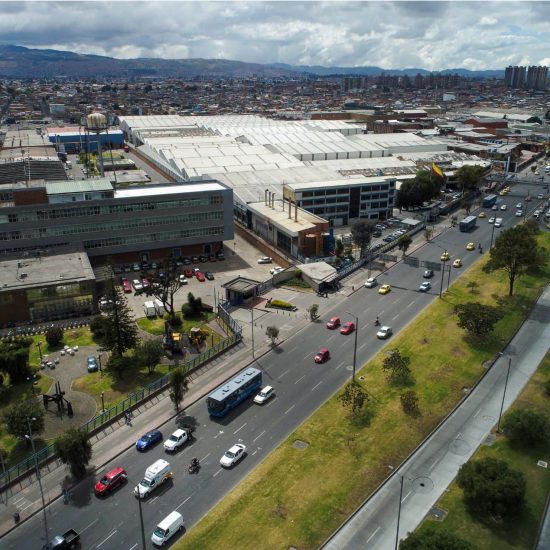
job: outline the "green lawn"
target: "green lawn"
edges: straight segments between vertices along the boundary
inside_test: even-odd
[[[44,334],[33,336],[33,343],[30,348],[30,353],[29,364],[33,367],[39,367],[40,359],[40,353],[38,343],[42,344],[40,348],[43,356],[56,353],[62,349],[65,345],[72,346],[76,345],[83,346],[97,345],[94,341],[91,333],[88,327],[81,327],[83,328],[70,329],[65,331],[63,341],[60,345],[50,348],[47,343]]]
[[[208,327],[204,324],[215,318],[215,313],[205,312],[202,316],[198,316],[191,318],[183,318],[181,327],[175,329],[180,332],[188,333],[192,328],[197,327],[208,329]],[[164,328],[165,320],[159,317],[151,318],[144,317],[137,319],[136,322],[141,329],[155,335],[164,335]],[[178,313],[178,317],[182,318],[181,313]]]
[[[420,525],[419,530],[431,529],[449,531],[469,541],[479,549],[492,548],[503,550],[532,550],[547,497],[550,491],[550,477],[547,470],[536,466],[537,461],[542,459],[547,461],[550,453],[550,444],[536,449],[518,448],[510,444],[504,436],[499,436],[497,442],[491,446],[483,446],[474,454],[473,459],[480,459],[488,456],[506,461],[514,468],[522,471],[526,481],[526,509],[522,515],[512,521],[501,523],[480,520],[469,513],[463,504],[462,491],[455,482],[436,505],[449,513],[442,523],[427,519]],[[550,351],[533,377],[514,404],[513,409],[528,408],[546,415],[550,422],[550,397],[544,393],[543,383],[550,380]]]
[[[504,273],[486,275],[478,264],[464,273],[442,300],[436,301],[387,345],[385,349],[397,348],[410,357],[422,414],[416,420],[403,414],[399,397],[403,389],[388,386],[381,369],[384,350],[357,373],[373,399],[362,418],[351,421],[335,396],[321,407],[176,544],[177,549],[257,548],[260,539],[264,548],[317,548],[379,484],[390,473],[387,464],[398,465],[464,395],[464,388],[471,388],[483,371],[483,363],[494,357],[521,322],[522,313],[550,280],[550,265],[542,274],[522,278],[517,284],[515,297],[507,299],[507,280]],[[469,299],[492,304],[499,295],[505,316],[497,325],[494,336],[487,342],[470,341],[456,325],[453,306]],[[466,285],[472,279],[479,283],[478,292],[472,295]],[[309,444],[305,450],[295,449],[292,445],[297,438]],[[540,236],[547,248],[550,244],[550,235]]]

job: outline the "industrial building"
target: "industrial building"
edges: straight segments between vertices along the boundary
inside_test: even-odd
[[[47,137],[50,143],[54,144],[58,152],[74,153],[78,153],[82,151],[89,152],[98,152],[100,147],[102,151],[110,148],[115,149],[122,148],[124,143],[124,135],[122,131],[117,129],[111,129],[102,131],[97,133],[91,132],[87,132],[84,127],[49,127],[46,129]]]

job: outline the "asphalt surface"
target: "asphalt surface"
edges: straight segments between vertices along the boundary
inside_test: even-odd
[[[168,459],[173,466],[174,480],[161,488],[143,503],[144,528],[147,544],[151,548],[150,537],[156,524],[172,510],[182,512],[187,529],[193,525],[222,497],[344,383],[351,373],[354,334],[346,336],[326,330],[324,323],[331,315],[339,315],[343,322],[355,316],[359,318],[357,365],[362,365],[386,343],[376,339],[373,321],[379,315],[382,324],[390,325],[396,333],[415,317],[439,292],[440,272],[431,280],[433,287],[429,293],[418,293],[424,266],[414,267],[401,262],[379,277],[379,284],[390,283],[393,290],[386,296],[379,295],[376,289],[360,288],[342,304],[326,311],[321,321],[306,326],[302,331],[256,363],[264,373],[264,384],[274,385],[276,396],[264,406],[254,405],[250,399],[221,420],[209,419],[203,399],[188,409],[187,413],[195,418],[198,426],[195,440]],[[104,469],[120,465],[127,469],[130,482],[106,499],[97,499],[93,494],[94,479],[86,479],[73,492],[70,505],[57,500],[50,506],[48,514],[49,532],[53,535],[72,528],[82,534],[82,548],[118,548],[132,550],[141,546],[138,506],[132,492],[147,467],[157,459],[166,456],[161,445],[145,453],[139,453],[132,447]],[[457,227],[447,231],[415,252],[414,257],[440,264],[441,250],[448,250],[452,259],[462,258],[464,268],[448,268],[451,282],[479,257],[479,251],[466,252],[466,242],[481,242],[484,250],[489,249],[492,227],[485,218],[479,220],[477,228],[470,233],[460,233]],[[2,539],[2,549],[40,548],[44,541],[41,515],[37,515]],[[225,451],[237,441],[247,445],[248,455],[230,471],[219,467],[219,460]],[[519,220],[514,217],[516,197],[503,197],[509,209],[499,213],[504,220],[504,228]],[[320,347],[329,347],[332,357],[326,364],[316,365],[312,359]],[[198,474],[189,475],[186,468],[194,455],[201,460],[201,469]],[[165,439],[176,428],[171,422],[162,428]],[[529,210],[534,210],[540,201],[529,202]],[[449,275],[445,272],[445,286]]]

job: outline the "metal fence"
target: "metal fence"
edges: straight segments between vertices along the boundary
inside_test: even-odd
[[[101,428],[138,404],[148,399],[153,395],[169,385],[169,376],[165,375],[148,385],[130,394],[124,399],[109,409],[107,409],[81,426],[89,433]],[[196,356],[191,361],[184,361],[180,366],[184,368],[185,372],[190,372],[241,340],[242,336],[241,328],[231,317],[225,308],[219,305],[224,317],[224,321],[232,331],[231,335],[217,343],[206,351]],[[36,462],[40,463],[55,456],[54,444],[50,444],[24,460],[0,474],[0,488],[3,488],[22,475],[35,468]]]

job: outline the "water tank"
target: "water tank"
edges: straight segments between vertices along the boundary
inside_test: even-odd
[[[101,113],[95,112],[87,116],[87,126],[89,130],[102,130],[108,127],[106,116]]]

